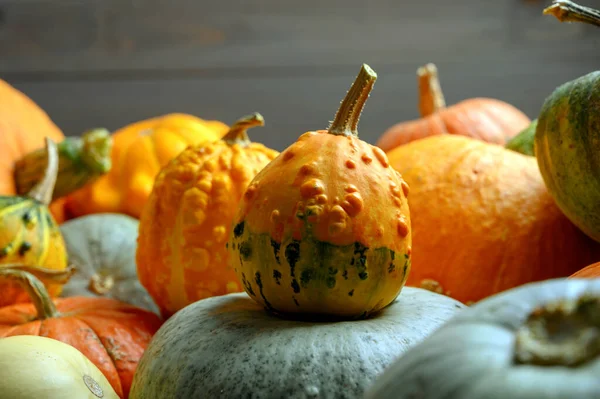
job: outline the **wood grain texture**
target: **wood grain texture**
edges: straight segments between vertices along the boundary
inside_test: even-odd
[[[252,131],[253,137],[281,151],[305,130],[325,127],[363,62],[377,70],[379,77],[358,129],[365,140],[373,143],[385,128],[398,121],[417,117],[415,70],[422,64],[436,62],[448,104],[473,96],[497,97],[515,105],[534,118],[546,96],[559,84],[595,69],[600,65],[600,29],[582,24],[562,24],[540,12],[550,1],[527,2],[520,0],[485,1],[472,0],[401,2],[389,0],[305,0],[301,2],[263,0],[204,2],[188,0],[0,0],[0,75],[36,100],[68,134],[77,134],[91,126],[104,126],[112,130],[134,120],[174,111],[193,113],[206,118],[219,118],[229,123],[240,116],[256,110],[265,116],[266,127]],[[600,7],[600,0],[589,0],[586,5]]]

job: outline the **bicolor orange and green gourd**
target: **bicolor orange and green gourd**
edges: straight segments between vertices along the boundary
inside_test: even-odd
[[[328,130],[309,131],[303,134],[255,177],[243,196],[228,243],[231,260],[247,293],[273,313],[324,315],[346,318],[360,318],[382,309],[394,300],[401,290],[410,269],[411,241],[410,215],[407,202],[408,186],[397,172],[391,168],[383,151],[359,139],[357,131],[359,116],[376,79],[376,74],[365,64]]]
[[[34,273],[36,269],[44,269],[50,274],[59,275],[67,269],[67,254],[65,244],[57,224],[52,216],[48,207],[52,197],[52,193],[57,174],[58,164],[58,155],[55,142],[46,137],[48,164],[43,180],[33,187],[27,196],[0,196],[0,269],[16,264],[23,264],[30,268]],[[29,298],[25,291],[18,285],[10,282],[2,281],[0,285],[0,307],[20,302],[28,302]],[[61,293],[62,284],[46,281],[50,295],[56,296]]]
[[[225,246],[239,202],[247,186],[255,175],[279,153],[259,143],[252,143],[245,132],[249,127],[263,125],[264,121],[260,114],[253,114],[238,121],[222,139],[209,144],[188,148],[160,171],[140,220],[137,254],[137,267],[139,279],[159,307],[163,315],[168,316],[193,302],[205,298],[244,290],[229,262]]]

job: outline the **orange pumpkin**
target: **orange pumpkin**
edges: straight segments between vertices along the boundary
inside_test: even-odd
[[[17,194],[14,177],[15,163],[27,154],[44,146],[44,140],[47,136],[55,142],[61,142],[64,138],[62,131],[57,127],[44,110],[40,108],[37,104],[23,93],[4,81],[0,79],[0,195],[13,195]],[[64,200],[59,200],[54,202],[50,208],[56,220],[60,222],[65,219],[64,210]]]
[[[247,128],[264,124],[261,114],[253,114],[238,121],[222,139],[212,143],[188,148],[161,170],[140,220],[137,253],[137,269],[140,282],[148,291],[165,317],[194,302],[207,297],[241,291],[242,287],[230,265],[225,246],[231,227],[232,220],[244,191],[252,178],[279,153],[260,144],[250,142],[246,133]]]
[[[530,124],[531,120],[522,112],[508,103],[493,98],[471,98],[447,107],[441,90],[436,66],[430,63],[418,69],[417,73],[419,90],[419,107],[421,119],[402,122],[394,125],[385,131],[375,144],[387,152],[398,146],[429,136],[443,134],[454,134],[468,136],[492,143],[503,144]]]
[[[596,262],[583,268],[572,274],[569,278],[600,278],[600,262]]]
[[[76,348],[95,364],[106,377],[114,389],[121,398],[127,398],[137,364],[150,340],[162,323],[158,316],[152,313],[109,298],[72,297],[52,300],[42,283],[31,274],[23,270],[4,268],[0,270],[0,279],[19,282],[28,293],[33,303],[10,305],[0,309],[0,338],[19,335],[36,335],[59,340]]]
[[[501,146],[458,135],[438,135],[415,141],[399,147],[388,153],[389,162],[399,172],[411,188],[409,202],[411,214],[417,215],[412,219],[413,247],[412,270],[406,285],[425,287],[448,295],[465,303],[479,300],[488,296],[529,282],[567,276],[585,266],[600,259],[600,246],[586,236],[562,214],[547,191],[534,158],[506,149]]]
[[[119,129],[112,134],[113,142],[111,158],[112,166],[110,172],[67,197],[67,210],[75,217],[88,214],[109,212],[126,214],[138,218],[151,191],[156,176],[162,167],[190,145],[194,146],[212,142],[221,138],[228,128],[224,123],[217,121],[206,121],[191,115],[174,113],[137,122]]]

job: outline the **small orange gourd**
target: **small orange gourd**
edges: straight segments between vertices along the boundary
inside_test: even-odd
[[[357,129],[359,116],[378,75],[364,64],[359,74],[339,109],[329,129],[306,132],[257,175],[244,194],[228,244],[231,260],[248,294],[269,311],[282,314],[351,318],[364,318],[390,304],[401,291],[410,269],[411,241],[410,215],[407,202],[408,186],[397,172],[390,167],[386,154],[382,150],[359,139]]]
[[[378,146],[387,152],[400,145],[432,135],[447,134],[463,135],[498,144],[505,144],[507,140],[516,135],[531,123],[530,119],[522,112],[509,103],[491,98],[473,98],[465,100],[447,107],[439,82],[437,68],[434,64],[430,63],[417,69],[417,75],[419,90],[419,107],[421,119],[407,121],[395,124],[384,132],[377,142]]]
[[[229,259],[225,246],[233,218],[243,193],[251,180],[264,166],[277,156],[278,152],[258,143],[251,143],[246,133],[248,128],[265,124],[262,116],[256,113],[239,120],[221,140],[205,145],[188,148],[162,169],[157,178],[140,220],[137,253],[136,257],[139,280],[151,295],[165,318],[191,303],[207,297],[241,291],[242,287],[229,263]]]
[[[95,213],[124,213],[139,219],[142,209],[151,191],[156,176],[160,169],[187,147],[211,142],[220,139],[228,128],[224,123],[217,121],[207,121],[191,115],[175,113],[140,121],[119,129],[112,134],[113,143],[111,156],[112,168],[108,173],[67,197],[66,210],[74,217]]]

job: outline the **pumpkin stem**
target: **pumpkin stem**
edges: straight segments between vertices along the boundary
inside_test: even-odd
[[[58,156],[56,143],[46,136],[45,141],[46,149],[45,153],[47,157],[46,167],[45,168],[42,179],[34,186],[30,189],[26,195],[31,198],[35,199],[44,204],[49,205],[52,199],[52,194],[56,182],[58,169]]]
[[[329,127],[328,132],[335,135],[353,136],[358,137],[357,129],[361,113],[377,78],[377,74],[366,64],[363,64],[360,71],[341,104],[337,112],[333,121]]]
[[[515,358],[517,363],[550,366],[559,366],[574,367],[586,362],[600,355],[600,298],[585,295],[578,299],[563,300],[545,305],[536,309],[531,313],[523,326],[517,331],[515,346]]]
[[[429,63],[417,69],[417,77],[419,92],[419,110],[422,117],[426,117],[446,107],[446,103],[440,84],[438,76],[438,71],[436,65],[432,63]]]
[[[243,117],[236,121],[230,129],[225,135],[222,139],[223,140],[232,145],[235,144],[247,145],[251,142],[247,134],[247,129],[258,126],[264,126],[264,120],[263,116],[259,113],[256,112],[249,115]]]
[[[109,171],[111,167],[112,138],[108,130],[99,128],[87,131],[80,137],[67,137],[58,144],[58,173],[52,199],[61,198],[90,183]],[[47,164],[46,149],[39,149],[28,154],[16,162],[14,174],[17,192],[20,195],[27,192],[40,178]]]
[[[35,268],[22,265],[12,265],[4,265],[0,270],[0,278],[5,279],[19,283],[28,294],[37,312],[37,319],[42,320],[58,316],[58,312],[44,284],[33,273],[40,276],[45,280],[56,280],[63,281],[72,275],[75,269],[71,268],[61,272],[40,268]]]
[[[543,10],[543,15],[553,15],[561,22],[581,22],[590,24],[600,26],[600,11],[587,7],[579,5],[569,0],[555,0],[553,4]]]

